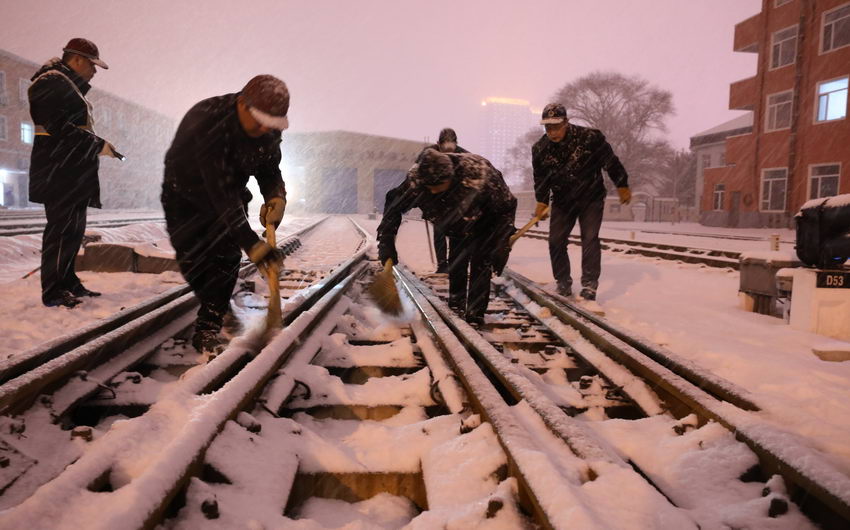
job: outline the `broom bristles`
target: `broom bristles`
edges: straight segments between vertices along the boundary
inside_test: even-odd
[[[369,288],[370,293],[374,299],[377,306],[381,311],[388,314],[397,315],[402,313],[403,309],[393,275],[393,264],[392,260],[387,260],[383,270],[375,275],[374,281]]]

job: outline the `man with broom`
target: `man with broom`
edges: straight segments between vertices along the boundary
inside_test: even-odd
[[[424,219],[433,223],[437,229],[449,236],[449,306],[474,326],[482,326],[489,298],[491,276],[494,271],[499,275],[506,264],[510,248],[509,237],[513,233],[517,201],[508,188],[501,174],[483,157],[470,153],[445,153],[428,148],[411,169],[403,183],[387,193],[383,219],[378,228],[378,242],[379,258],[382,264],[398,262],[395,240],[404,213],[413,208],[420,208]]]
[[[284,82],[271,75],[258,75],[251,79],[240,92],[206,99],[191,108],[180,124],[165,160],[165,173],[161,198],[171,241],[182,273],[201,303],[191,344],[201,353],[218,353],[223,342],[219,334],[237,278],[242,250],[263,271],[275,268],[281,257],[279,251],[260,239],[248,224],[246,185],[251,174],[255,177],[265,200],[260,212],[260,221],[263,227],[276,228],[283,218],[286,194],[279,167],[281,131],[288,127],[289,92]]]

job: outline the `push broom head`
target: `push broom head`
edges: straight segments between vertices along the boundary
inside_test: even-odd
[[[400,315],[403,311],[402,305],[393,275],[393,263],[390,258],[386,262],[382,271],[376,274],[373,282],[369,288],[369,292],[374,299],[376,304],[381,311],[387,314],[394,315]]]

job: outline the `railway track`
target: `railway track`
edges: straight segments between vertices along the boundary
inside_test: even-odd
[[[740,270],[740,252],[719,250],[667,244],[644,242],[627,239],[608,238],[600,237],[601,245],[604,250],[626,254],[639,255],[687,263],[700,264],[712,267]],[[548,231],[532,229],[527,232],[525,236],[530,238],[548,240]],[[569,243],[581,245],[581,241],[579,236],[570,235]]]
[[[402,267],[395,271],[408,307],[406,318],[390,323],[378,315],[363,288],[378,266],[367,261],[364,243],[346,260],[290,298],[284,309],[285,328],[266,345],[247,332],[208,364],[188,357],[179,339],[144,336],[154,353],[110,378],[100,378],[95,368],[47,392],[17,414],[0,419],[0,441],[16,459],[4,468],[26,469],[0,493],[1,527],[172,528],[252,528],[342,526],[349,522],[425,528],[493,526],[516,528],[708,528],[745,522],[772,528],[797,528],[812,524],[806,516],[826,526],[847,520],[847,477],[837,475],[816,456],[758,421],[758,406],[747,392],[663,350],[613,328],[512,272],[499,284],[483,327],[475,330],[451,312],[441,298],[447,287],[444,275],[415,276]],[[235,307],[259,305],[256,295],[243,292]],[[35,446],[53,447],[37,460],[21,448]],[[87,384],[91,393],[76,401],[69,396]],[[164,318],[175,330],[187,324],[172,316]],[[723,427],[737,430],[739,441]]]
[[[36,221],[34,222],[6,223],[0,224],[0,237],[5,236],[12,236],[43,233],[47,221]],[[142,217],[140,218],[131,218],[111,220],[99,219],[87,220],[87,227],[107,228],[120,227],[140,223],[165,223],[164,217]]]

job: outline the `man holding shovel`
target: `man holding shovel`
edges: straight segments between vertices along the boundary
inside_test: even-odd
[[[217,353],[223,342],[219,334],[237,278],[242,249],[263,272],[274,269],[281,256],[273,246],[261,240],[248,224],[247,216],[246,185],[251,174],[255,177],[265,200],[260,212],[260,221],[263,227],[277,228],[284,214],[286,192],[279,167],[281,134],[288,126],[289,92],[284,82],[270,75],[258,75],[249,81],[241,92],[205,99],[194,106],[185,116],[166,155],[162,199],[169,234],[182,273],[201,303],[191,344],[201,353]]]
[[[398,262],[395,239],[404,213],[413,208],[420,208],[424,219],[431,222],[450,238],[449,253],[449,306],[474,325],[482,326],[489,299],[490,281],[493,272],[500,273],[506,263],[510,236],[514,231],[514,222],[517,202],[505,183],[501,173],[482,157],[471,153],[445,153],[429,148],[410,170],[404,182],[387,193],[383,219],[378,228],[378,242],[379,258],[382,264]]]

